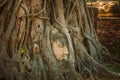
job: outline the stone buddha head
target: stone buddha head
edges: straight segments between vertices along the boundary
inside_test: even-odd
[[[68,44],[66,36],[62,33],[59,33],[61,32],[56,29],[53,29],[51,32],[51,43],[53,51],[55,56],[58,61],[67,60],[69,55]]]

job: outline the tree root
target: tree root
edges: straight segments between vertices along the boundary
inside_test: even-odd
[[[89,56],[89,60],[92,64],[93,65],[95,66],[101,75],[105,75],[109,77],[116,77],[120,78],[120,75],[114,72],[112,72],[108,70],[102,65],[94,60],[93,58]]]
[[[0,9],[2,7],[6,4],[8,0],[5,0],[0,3]]]

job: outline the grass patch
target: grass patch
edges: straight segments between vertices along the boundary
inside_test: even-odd
[[[120,68],[112,67],[113,66],[108,66],[107,69],[114,72],[119,73],[120,73]]]

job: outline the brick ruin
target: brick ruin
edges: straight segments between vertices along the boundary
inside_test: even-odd
[[[101,5],[100,4],[100,1],[99,4],[100,6],[105,6],[104,5],[107,7],[106,4],[109,8],[109,10],[105,12],[105,10],[103,10],[99,9],[98,2],[88,3],[88,7],[90,12],[91,19],[93,23],[96,30],[96,32],[101,43],[107,47],[107,48],[111,54],[120,59],[120,6],[118,2],[113,1],[108,2],[108,3],[104,1],[104,2],[101,3]],[[112,4],[111,6],[109,5],[108,4],[112,3],[113,2],[114,4],[114,5]],[[92,6],[89,5],[92,4]],[[97,3],[97,7],[96,5]],[[115,12],[112,12],[113,11]]]

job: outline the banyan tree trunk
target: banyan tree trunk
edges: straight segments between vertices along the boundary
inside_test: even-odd
[[[104,46],[99,42],[97,37],[93,26],[90,19],[89,12],[88,12],[85,0],[1,0],[0,3],[0,80],[56,80],[103,80],[100,76],[104,77],[109,80],[114,78],[119,79],[120,77],[118,74],[107,70],[102,64],[102,60],[103,56],[108,54],[108,52]]]

